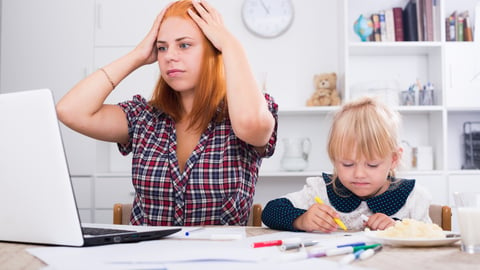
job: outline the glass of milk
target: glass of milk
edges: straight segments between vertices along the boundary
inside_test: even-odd
[[[457,208],[458,222],[460,230],[461,236],[461,247],[462,251],[473,254],[474,253],[480,253],[480,192],[455,192],[454,195],[455,204]]]

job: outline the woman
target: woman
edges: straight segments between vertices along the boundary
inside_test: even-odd
[[[132,153],[132,180],[136,191],[131,218],[131,225],[144,225],[188,226],[218,224],[245,225],[249,215],[262,158],[271,156],[275,149],[277,122],[277,106],[269,95],[263,95],[258,89],[241,44],[225,27],[219,13],[205,1],[182,0],[172,3],[163,10],[156,19],[149,33],[139,45],[127,54],[100,69],[78,83],[57,103],[57,110],[60,120],[71,128],[93,138],[118,143],[122,155]],[[157,61],[161,74],[150,102],[139,96],[116,105],[103,104],[116,85],[137,68]]]

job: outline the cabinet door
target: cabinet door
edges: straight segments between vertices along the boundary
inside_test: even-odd
[[[480,93],[478,90],[480,87],[480,44],[469,42],[454,42],[445,45],[445,61],[447,64],[447,74],[446,78],[447,82],[446,86],[446,102],[448,107],[479,107]]]
[[[76,201],[77,207],[79,211],[81,221],[85,223],[86,222],[91,222],[92,220],[93,206],[92,201],[93,197],[92,192],[92,177],[72,177],[72,183]]]
[[[124,177],[97,177],[95,180],[95,209],[107,209],[112,210],[114,203],[126,203],[133,202],[134,193],[134,189],[131,182],[131,177],[128,176]]]
[[[163,0],[96,0],[96,7],[95,32],[95,45],[100,47],[105,46],[135,46],[143,39],[150,29],[156,17],[162,9],[169,1]]]
[[[0,92],[10,92],[30,89],[47,88],[52,90],[56,100],[60,99],[71,87],[85,76],[91,66],[93,50],[93,37],[92,33],[94,18],[93,6],[95,0],[69,1],[56,0],[30,1],[4,0],[1,3],[1,32]],[[93,174],[95,166],[95,144],[75,132],[70,132],[67,128],[62,128],[63,137],[70,171],[73,175],[80,175]]]

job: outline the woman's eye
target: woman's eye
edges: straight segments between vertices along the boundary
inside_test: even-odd
[[[374,168],[376,168],[380,165],[376,164],[368,164],[369,167]]]
[[[159,46],[158,49],[158,51],[166,51],[166,47],[164,46]]]
[[[350,163],[343,163],[342,165],[345,167],[351,167],[354,165]]]
[[[188,48],[192,45],[187,43],[186,43],[182,43],[178,46],[181,48],[186,49],[184,48]]]

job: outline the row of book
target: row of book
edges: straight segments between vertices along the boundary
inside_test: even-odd
[[[460,12],[462,13],[458,13],[455,10],[452,14],[445,19],[446,39],[448,41],[473,41],[473,36],[470,18],[468,11]]]
[[[440,29],[439,25],[440,19],[440,0],[409,0],[404,7],[395,7],[388,9],[382,10],[376,13],[371,14],[370,18],[372,23],[373,31],[369,39],[376,42],[385,41],[389,42],[398,41],[436,41],[440,40]]]

